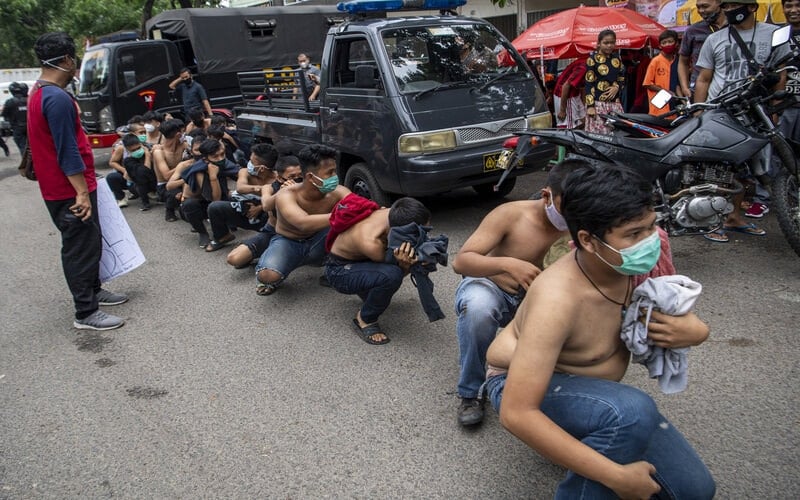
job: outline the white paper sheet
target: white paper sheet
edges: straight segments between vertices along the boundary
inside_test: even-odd
[[[100,264],[100,281],[106,283],[140,266],[146,260],[125,218],[117,204],[116,200],[105,179],[97,179],[97,199],[99,216],[102,233],[102,254]]]

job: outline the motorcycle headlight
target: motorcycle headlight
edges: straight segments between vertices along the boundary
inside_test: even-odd
[[[533,115],[527,118],[527,125],[529,129],[552,128],[552,115],[548,112],[544,112]]]
[[[104,106],[100,111],[98,115],[98,131],[102,133],[115,132],[115,126],[110,106]]]
[[[421,154],[441,152],[455,149],[456,145],[456,141],[455,132],[451,130],[437,132],[417,134],[408,134],[404,135],[399,138],[399,150],[400,154]]]

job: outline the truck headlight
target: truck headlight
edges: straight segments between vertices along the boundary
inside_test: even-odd
[[[544,112],[533,115],[527,118],[527,125],[529,129],[552,128],[552,115],[548,112]]]
[[[456,141],[455,132],[451,130],[437,132],[417,134],[410,134],[404,135],[399,138],[399,150],[400,154],[417,154],[434,153],[456,149]]]
[[[99,111],[98,118],[98,131],[102,133],[113,132],[115,131],[115,126],[110,106],[105,106]]]

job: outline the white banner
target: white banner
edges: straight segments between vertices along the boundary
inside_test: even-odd
[[[117,204],[116,200],[105,179],[97,179],[97,202],[100,224],[102,232],[102,252],[99,275],[101,283],[108,282],[140,266],[146,260],[125,218]]]

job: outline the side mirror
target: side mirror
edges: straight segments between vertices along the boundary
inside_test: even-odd
[[[656,94],[650,101],[656,108],[661,109],[665,107],[669,103],[672,98],[672,94],[668,91],[663,89],[656,93]]]
[[[790,40],[791,32],[791,25],[786,25],[774,31],[772,35],[772,39],[771,43],[772,47],[776,47],[785,43]]]

